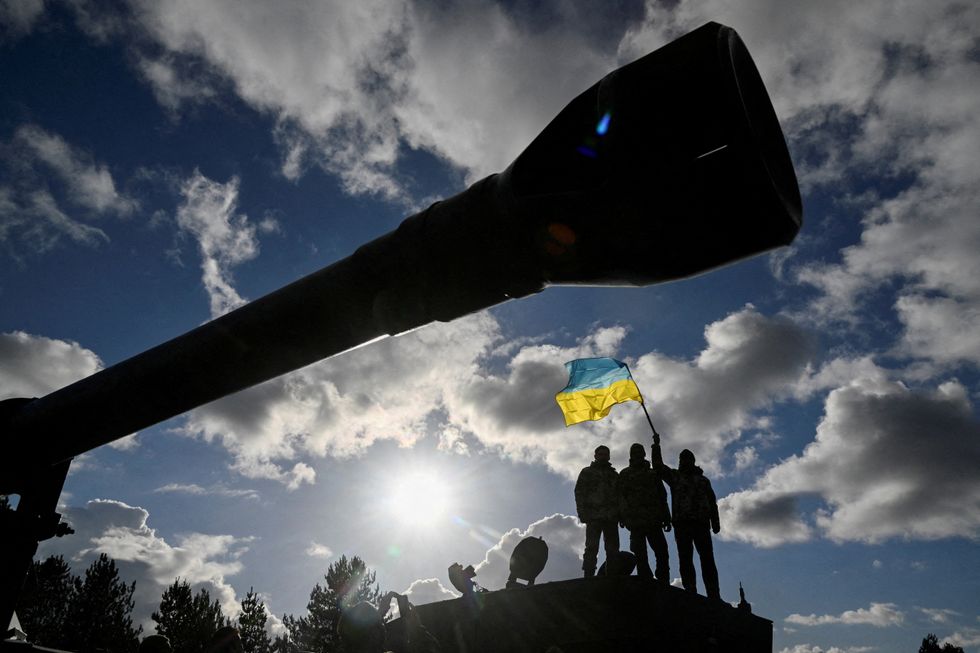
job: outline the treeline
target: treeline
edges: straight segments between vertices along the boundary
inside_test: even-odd
[[[187,581],[177,578],[162,594],[159,609],[151,614],[156,633],[168,637],[174,653],[205,653],[212,636],[221,627],[232,626],[238,629],[244,653],[332,653],[338,650],[337,624],[345,607],[365,600],[377,606],[381,593],[374,575],[360,558],[343,556],[329,566],[322,583],[317,583],[311,591],[306,614],[300,616],[284,615],[282,619],[286,632],[271,638],[267,627],[269,618],[265,605],[251,587],[242,602],[240,614],[233,620],[224,615],[220,605],[203,587],[195,593]],[[127,585],[121,580],[114,560],[103,554],[85,570],[84,576],[75,576],[62,556],[53,556],[33,564],[17,607],[18,619],[29,640],[36,645],[86,653],[90,652],[135,653],[143,636],[150,635],[133,623],[135,581]]]

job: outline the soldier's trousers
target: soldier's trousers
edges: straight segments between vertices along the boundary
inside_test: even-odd
[[[586,523],[586,540],[583,558],[583,568],[586,576],[593,576],[596,570],[600,535],[603,540],[607,563],[607,573],[613,565],[619,551],[619,537],[618,522],[611,520],[595,520]]]
[[[678,554],[680,571],[683,587],[687,590],[697,592],[697,578],[693,560],[693,548],[697,549],[700,560],[702,575],[706,593],[709,598],[720,598],[718,574],[714,559],[712,541],[708,522],[675,521],[673,527]]]
[[[644,578],[652,578],[653,574],[649,566],[647,548],[648,541],[655,555],[656,573],[657,580],[669,583],[669,556],[667,542],[662,529],[658,526],[644,527],[637,526],[630,531],[629,543],[630,551],[636,556],[637,576]]]

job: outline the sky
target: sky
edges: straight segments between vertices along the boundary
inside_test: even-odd
[[[211,592],[231,615],[252,586],[275,616],[303,613],[311,588],[339,555],[360,555],[386,590],[407,591],[416,604],[451,597],[447,566],[474,564],[483,587],[502,588],[511,549],[526,534],[545,537],[551,556],[539,582],[578,577],[585,529],[574,516],[573,481],[600,442],[610,445],[614,467],[625,466],[631,442],[649,442],[650,430],[637,403],[619,406],[603,421],[566,428],[552,396],[566,384],[565,361],[607,355],[629,363],[672,462],[683,447],[693,450],[718,494],[722,531],[714,540],[723,598],[737,602],[740,581],[756,613],[774,621],[774,652],[813,653],[915,650],[926,633],[980,652],[980,329],[980,119],[980,5],[972,2],[725,0],[488,2],[465,0],[266,3],[255,0],[0,0],[0,399],[42,395],[170,339],[351,253],[426,206],[506,167],[567,102],[602,76],[712,19],[737,29],[757,62],[787,139],[804,200],[804,227],[793,245],[692,279],[644,288],[559,288],[357,349],[212,403],[74,459],[60,509],[77,534],[43,544],[38,555],[64,554],[78,573],[103,551],[116,559],[126,580],[136,580],[136,618],[148,627],[161,593],[177,576]],[[680,575],[671,539],[671,577]]]

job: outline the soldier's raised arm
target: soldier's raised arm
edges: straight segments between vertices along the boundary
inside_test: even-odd
[[[663,462],[661,449],[659,442],[659,434],[655,434],[654,438],[654,442],[651,446],[651,465],[653,470],[658,472],[663,479],[667,484],[672,486],[676,471],[668,466]]]

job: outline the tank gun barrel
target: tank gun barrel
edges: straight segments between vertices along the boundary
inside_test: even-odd
[[[791,242],[801,225],[801,202],[793,168],[776,116],[755,65],[734,29],[711,23],[608,75],[574,99],[505,171],[481,180],[463,192],[406,219],[397,229],[359,248],[352,255],[193,330],[59,390],[19,406],[1,427],[5,441],[20,455],[8,455],[0,474],[9,478],[27,466],[51,465],[219,398],[383,336],[397,334],[434,321],[447,321],[501,302],[535,293],[550,285],[646,285],[690,276]]]

